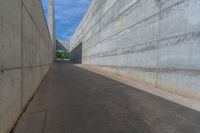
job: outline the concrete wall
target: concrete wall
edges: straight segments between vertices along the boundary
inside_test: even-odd
[[[0,0],[0,133],[6,133],[11,129],[28,102],[33,95],[41,81],[42,80],[52,64],[53,60],[53,54],[50,35],[46,24],[41,5],[40,0]]]
[[[52,41],[53,46],[56,51],[56,35],[55,30],[56,32],[55,18],[55,14],[54,16],[55,12],[55,9],[54,4],[55,6],[54,0],[48,0],[48,25],[50,34]]]
[[[73,49],[70,53],[70,59],[72,63],[81,64],[82,64],[82,43],[81,43]]]
[[[71,47],[75,48],[81,41],[83,45],[82,54],[82,60],[83,64],[87,64],[99,66],[103,69],[118,73],[141,82],[147,83],[159,88],[181,95],[191,98],[200,99],[200,0],[93,0],[89,8],[71,41]]]

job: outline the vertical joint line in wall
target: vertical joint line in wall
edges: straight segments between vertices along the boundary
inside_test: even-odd
[[[42,133],[44,133],[45,132],[45,128],[47,116],[48,114],[48,109],[45,113],[43,124],[42,129]]]
[[[156,75],[156,88],[158,88],[158,83],[159,79],[160,75],[159,77],[161,71],[160,64],[160,49],[158,49],[157,54],[157,65],[158,69]],[[161,45],[160,41],[161,37],[160,39],[161,35],[160,37],[161,31],[159,30],[161,30],[160,26],[161,16],[161,3],[160,2],[162,1],[157,1],[160,3],[157,3],[159,9],[158,14],[159,15],[158,22],[158,45],[160,46]]]
[[[21,94],[21,104],[20,102],[21,106],[21,112],[23,109],[23,104],[22,100],[23,96],[23,0],[21,0],[21,91],[20,89],[21,93],[20,96]]]

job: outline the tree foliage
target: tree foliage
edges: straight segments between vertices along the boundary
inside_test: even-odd
[[[56,54],[56,58],[58,59],[65,60],[70,58],[70,55],[68,51],[57,51]]]

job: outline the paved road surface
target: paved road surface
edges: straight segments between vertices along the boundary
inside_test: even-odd
[[[200,113],[160,98],[112,80],[93,73],[74,66],[70,64],[61,62],[54,65],[40,86],[38,91],[19,121],[14,131],[16,133],[200,133]]]

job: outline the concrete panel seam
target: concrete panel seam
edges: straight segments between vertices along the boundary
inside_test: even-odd
[[[46,110],[45,113],[44,119],[43,123],[42,132],[43,133],[45,132],[45,128],[47,116],[48,114],[48,110]]]
[[[85,34],[84,32],[87,27],[91,22],[90,20],[87,24],[87,25],[79,35],[77,35],[76,40],[75,38],[74,43],[78,43],[76,41],[83,32],[84,34],[83,35],[84,37],[87,33],[88,35],[88,32],[92,30],[105,16],[106,14],[107,16],[107,14],[119,1],[115,2],[102,16],[89,30],[88,28],[88,30]],[[100,11],[100,10],[101,9],[97,10]],[[94,35],[95,35],[95,34],[94,33]]]
[[[156,51],[156,56],[157,60],[156,58],[156,63],[158,70],[156,73],[155,82],[155,87],[158,88],[159,77],[160,71],[161,73],[160,62],[160,50]],[[161,17],[161,6],[160,1],[156,0],[156,3],[159,9],[159,14],[158,29],[158,40],[159,38],[158,43],[159,47],[161,47],[161,39],[160,41],[161,37],[161,34],[160,36],[161,32],[161,21],[160,23]]]
[[[109,11],[120,1],[118,1],[114,3],[112,7],[110,7],[108,11],[101,17],[99,21],[97,21],[97,23],[92,27],[90,28],[92,29],[87,30],[89,31],[82,36],[84,36],[85,35],[98,24]],[[135,2],[133,5],[132,5],[121,13],[114,19],[113,18],[113,22],[119,18],[120,16],[121,18],[121,14],[122,15],[136,4]],[[85,44],[87,42],[93,37],[107,27],[106,25],[105,27],[104,27],[98,31],[85,41]],[[78,35],[77,39],[79,37]],[[138,2],[138,1],[137,0],[137,2]]]
[[[74,35],[73,38],[74,38],[75,36],[78,36],[78,37],[81,35],[82,32],[85,30],[85,28],[87,28],[88,25],[88,23],[86,24],[86,26],[84,27],[83,31],[82,31],[78,34],[79,31],[80,31],[81,28],[82,28],[82,26],[85,22],[84,20],[87,20],[88,16],[92,13],[92,10],[95,8],[96,5],[99,4],[96,2],[95,5],[92,7],[92,9],[90,10],[90,13],[88,9],[86,13],[87,16],[84,18],[82,19],[82,21],[81,21],[80,25],[78,26],[77,31],[76,30]],[[101,8],[100,8],[96,12],[100,11]],[[104,0],[104,3],[102,4],[102,7],[105,2]],[[75,39],[74,42],[76,42],[76,37]],[[87,13],[89,13],[87,14]],[[89,8],[88,8],[89,9]],[[90,22],[89,22],[90,23]]]
[[[90,49],[90,48],[95,46],[101,43],[101,42],[105,42],[104,41],[109,39],[110,38],[111,38],[127,30],[143,22],[148,20],[149,19],[150,19],[158,15],[160,13],[157,13],[153,15],[138,22],[133,25],[130,26],[112,35],[107,37],[104,39],[98,42],[91,46],[87,47],[84,49],[82,50],[84,51]],[[105,27],[103,29],[98,31],[95,35],[96,35],[102,31]],[[90,38],[87,40],[86,41],[85,43],[86,43],[92,38]]]
[[[173,8],[172,7],[177,5],[177,3],[174,4],[166,8],[159,11],[160,12],[162,12],[169,9],[169,8]],[[79,37],[81,35],[77,35],[76,39],[74,39],[76,40],[72,42],[74,43],[78,43],[76,41]],[[98,32],[94,34],[91,38],[95,35],[101,31],[100,29]],[[182,3],[186,0],[183,0],[178,3],[178,4]],[[128,8],[132,8],[132,6],[136,5],[134,4],[130,7]],[[158,7],[160,8],[160,4]],[[90,31],[89,29],[87,33]],[[86,40],[86,43],[88,40],[90,39]],[[103,29],[106,28],[105,26]],[[112,20],[115,21],[115,20],[116,19]],[[117,3],[117,2],[116,1],[116,3]],[[125,12],[126,12],[126,11],[125,10]],[[122,12],[122,14],[123,14],[123,13]],[[159,14],[159,13],[158,12],[158,14]],[[117,18],[118,18],[118,17],[117,16]],[[96,25],[96,24],[95,23],[95,25]],[[91,29],[92,29],[92,28],[91,27]],[[79,29],[78,28],[78,30],[79,30]],[[82,32],[81,31],[81,33],[82,33]],[[85,35],[85,34],[84,33],[84,35]],[[73,36],[73,38],[74,38],[74,37]]]
[[[39,87],[43,80],[46,78],[49,71],[49,69],[53,68],[51,67],[53,66],[49,67],[48,71],[47,72],[41,80],[38,85],[35,91],[32,96],[31,96],[26,104],[27,105],[23,108],[22,109],[20,113],[19,112],[19,116],[18,119],[15,120],[13,126],[14,124],[13,128],[10,129],[10,132],[12,132],[17,123],[21,117],[22,115],[22,113],[24,113],[31,101],[39,89]]]
[[[39,29],[35,23],[35,22],[32,16],[24,3],[22,1],[23,5],[23,6],[26,11],[30,17],[35,27],[42,38],[45,43],[45,47],[46,45],[47,47],[51,44],[48,44],[46,39],[44,39],[44,37],[42,33],[41,33]]]
[[[22,91],[23,87],[23,0],[21,0],[21,68],[20,66],[21,72],[21,91],[20,89],[21,93],[21,112],[23,109],[22,110],[23,106],[22,104],[24,103],[22,103],[23,95],[23,89]]]
[[[120,55],[124,55],[133,53],[138,52],[136,53],[140,52],[144,52],[145,51],[158,49],[168,47],[169,45],[171,46],[179,44],[180,42],[184,42],[186,40],[190,40],[188,39],[193,38],[193,40],[198,40],[196,39],[200,38],[200,32],[196,33],[188,33],[174,36],[170,37],[162,38],[163,39],[154,40],[142,43],[136,44],[134,46],[130,47],[123,48],[117,49],[111,50],[113,51],[108,51],[97,54],[92,54],[88,56],[83,56],[83,58],[88,58],[93,57],[91,58],[98,57],[104,57]],[[176,39],[174,38],[178,38],[177,40],[169,44],[164,44],[162,45],[158,42],[172,39]],[[151,44],[150,46],[145,44]]]
[[[18,66],[18,67],[4,68],[0,68],[0,71],[8,71],[18,69],[22,69],[22,66]],[[52,63],[47,63],[49,64],[44,64],[31,66],[23,66],[23,68],[35,68],[39,67],[44,66],[52,65]]]
[[[157,13],[142,20],[126,28],[122,30],[117,33],[113,34],[114,35],[109,36],[103,40],[100,41],[91,46],[84,49],[82,50],[84,51],[90,48],[91,47],[95,46],[104,41],[109,39],[110,38],[119,34],[126,30],[131,28],[143,22],[144,21],[145,21],[154,17],[160,14],[160,12]],[[105,27],[104,27],[96,33],[90,38],[83,43],[87,43],[91,38],[99,33],[108,26],[110,26],[108,25]],[[161,12],[165,12],[164,11],[169,9],[170,8],[176,5],[176,4],[170,6],[169,7],[162,10]],[[121,16],[119,16],[112,21],[114,21],[119,17]]]

